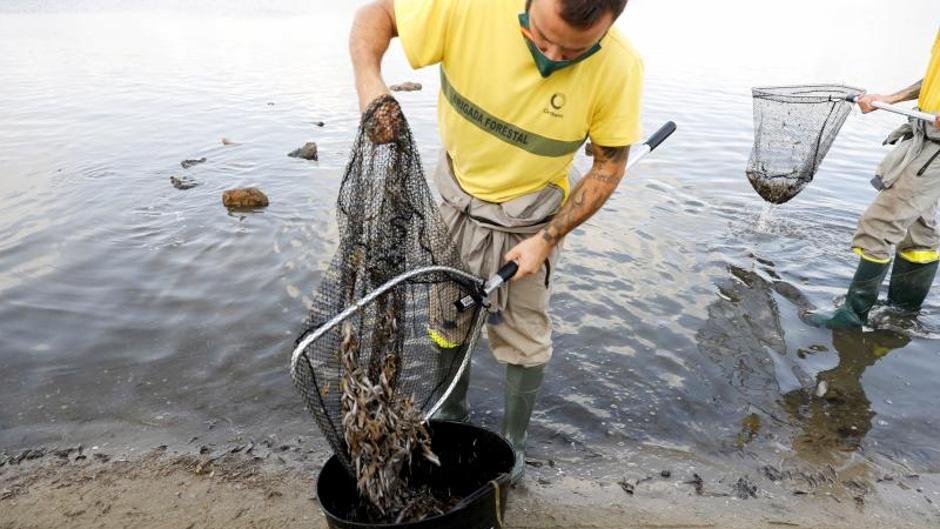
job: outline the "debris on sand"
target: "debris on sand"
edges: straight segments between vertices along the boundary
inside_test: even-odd
[[[288,154],[289,157],[301,158],[301,159],[317,161],[318,159],[318,153],[317,144],[314,142],[307,142],[301,147],[293,151]]]
[[[177,189],[182,190],[186,190],[196,187],[201,184],[194,179],[187,176],[171,176],[170,179],[171,184]]]
[[[315,126],[320,127],[324,127],[325,125],[326,124],[322,121],[312,121],[314,122],[310,122]]]
[[[703,495],[704,491],[704,481],[697,473],[693,473],[693,479],[689,481],[683,482],[686,484],[690,484],[694,486],[695,491],[697,495]]]
[[[746,445],[756,438],[760,430],[762,425],[760,417],[756,413],[752,413],[742,418],[742,428],[737,437],[737,446],[740,448]]]
[[[62,459],[68,459],[71,454],[74,453],[80,454],[83,450],[83,445],[77,445],[76,447],[58,448],[52,450],[52,455],[53,455]]]
[[[222,145],[227,146],[231,145],[235,145],[238,143],[233,140],[227,137],[222,137],[221,140]]]
[[[632,496],[635,492],[635,486],[627,481],[628,480],[624,479],[618,482],[618,483],[625,493]]]
[[[257,188],[251,187],[249,188],[237,188],[224,191],[222,197],[223,205],[228,208],[257,208],[269,206],[269,201],[267,196]]]
[[[402,92],[419,91],[423,88],[421,84],[416,82],[411,82],[409,81],[398,84],[392,85],[390,88],[391,91],[396,92]]]
[[[17,455],[12,457],[6,457],[4,461],[5,464],[13,465],[17,465],[23,462],[41,458],[46,455],[46,448],[26,448]]]
[[[182,161],[181,164],[182,168],[187,169],[195,165],[207,162],[207,157],[203,157],[198,159],[187,159]]]
[[[784,471],[775,467],[770,465],[765,465],[762,469],[764,476],[771,481],[776,482],[781,481],[785,479],[790,479],[793,477],[789,471]]]
[[[756,485],[752,484],[746,476],[738,479],[733,488],[734,494],[740,499],[744,500],[757,497],[756,493],[758,489]]]

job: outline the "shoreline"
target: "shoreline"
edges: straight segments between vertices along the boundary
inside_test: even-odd
[[[241,447],[198,453],[177,453],[161,447],[131,458],[73,449],[25,451],[0,463],[0,529],[68,526],[72,529],[133,527],[194,529],[198,528],[285,527],[326,528],[326,522],[315,497],[314,482],[320,464],[299,461],[290,455],[293,449]],[[746,480],[690,480],[678,471],[617,482],[607,482],[566,475],[550,465],[529,464],[524,484],[511,490],[504,527],[537,529],[574,528],[779,528],[784,527],[879,528],[923,528],[940,526],[940,474],[918,475],[881,480],[866,495],[867,501],[854,501],[851,481],[824,480],[824,471],[814,478],[779,475],[778,487],[752,485]],[[796,495],[786,483],[790,478],[803,484],[804,491]]]

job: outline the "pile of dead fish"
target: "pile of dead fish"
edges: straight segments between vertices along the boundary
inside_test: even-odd
[[[370,380],[367,369],[359,365],[358,345],[352,331],[352,326],[347,322],[343,330],[343,338],[340,348],[343,363],[342,402],[344,436],[356,474],[358,491],[374,508],[375,521],[396,522],[420,520],[430,515],[443,514],[443,507],[426,488],[412,487],[402,475],[404,469],[411,464],[413,454],[419,454],[435,465],[440,464],[436,455],[432,452],[430,438],[420,410],[409,397],[396,394],[394,386],[400,360],[393,354],[385,355],[377,381]]]

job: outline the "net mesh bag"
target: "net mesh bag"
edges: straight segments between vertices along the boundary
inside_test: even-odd
[[[413,455],[435,461],[423,421],[445,396],[473,346],[484,318],[482,306],[459,312],[454,301],[478,293],[482,281],[467,273],[425,180],[416,143],[396,101],[387,96],[373,103],[364,114],[341,185],[336,207],[340,243],[315,294],[311,311],[297,340],[291,365],[292,378],[310,412],[336,455],[384,519],[400,514],[405,504],[416,504],[401,477]]]
[[[809,184],[854,105],[848,99],[862,94],[863,90],[839,85],[808,85],[758,88],[752,88],[754,115],[754,143],[746,169],[748,179],[757,193],[768,202],[779,204],[789,201]]]

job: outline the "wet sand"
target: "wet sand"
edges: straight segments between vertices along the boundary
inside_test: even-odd
[[[110,457],[93,451],[49,452],[33,459],[7,458],[0,467],[0,529],[64,527],[75,529],[93,528],[142,527],[159,529],[327,527],[312,487],[316,469],[277,455],[279,448],[248,453],[244,447],[233,454],[231,449],[216,454],[186,455],[160,448],[134,458]],[[923,484],[937,485],[937,476],[910,476],[891,480],[873,494],[880,499],[875,506],[853,498],[851,487],[810,486],[804,481],[801,496],[758,489],[751,495],[741,483],[724,484],[706,479],[697,484],[678,474],[650,476],[613,483],[557,475],[546,465],[530,468],[524,484],[512,490],[505,522],[507,528],[763,528],[804,527],[859,528],[940,527],[940,515]]]

